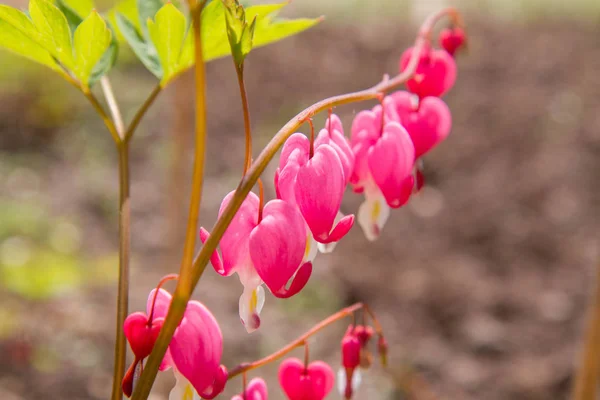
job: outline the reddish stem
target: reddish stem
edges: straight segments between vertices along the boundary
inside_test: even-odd
[[[309,158],[312,158],[314,154],[314,142],[315,136],[314,125],[311,117],[306,121],[309,123],[310,127],[310,143]]]
[[[259,189],[259,204],[258,215],[258,219],[257,223],[259,223],[262,221],[264,204],[264,188],[262,180],[259,178],[257,181]]]
[[[304,363],[305,371],[307,370],[309,363],[309,346],[307,341],[305,341],[304,344]]]
[[[230,370],[228,377],[228,380],[246,372],[260,367],[275,361],[287,354],[296,348],[305,344],[308,338],[309,338],[331,324],[349,316],[353,316],[355,311],[356,311],[366,306],[362,303],[357,303],[339,311],[317,324],[311,329],[291,343],[279,350],[266,357],[251,363],[243,363]]]
[[[327,129],[329,131],[331,131],[331,124],[332,112],[333,112],[332,108],[329,108],[328,112]]]
[[[159,291],[160,288],[167,282],[173,280],[177,280],[179,276],[178,274],[168,274],[161,279],[156,287],[156,291],[155,291],[153,299],[150,313],[147,324],[150,327],[152,324],[155,305]]]

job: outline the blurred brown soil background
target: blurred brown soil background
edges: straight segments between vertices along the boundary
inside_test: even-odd
[[[224,363],[230,367],[276,350],[336,310],[355,301],[367,301],[378,314],[390,343],[390,372],[375,365],[365,373],[357,399],[442,399],[531,400],[566,399],[571,384],[573,367],[584,326],[585,308],[593,288],[594,264],[598,255],[598,215],[600,199],[600,27],[547,20],[526,25],[469,18],[470,49],[459,57],[459,80],[445,99],[453,112],[453,134],[425,159],[428,187],[406,207],[393,213],[378,242],[368,243],[357,225],[333,253],[317,257],[314,275],[303,293],[283,302],[268,295],[259,332],[247,336],[237,317],[237,303],[242,288],[236,277],[222,279],[209,269],[201,281],[194,296],[207,304],[219,320],[225,337]],[[108,135],[80,96],[66,85],[53,84],[49,104],[64,97],[71,99],[58,121],[50,121],[39,101],[43,89],[34,81],[0,92],[0,181],[5,202],[19,202],[24,190],[34,190],[33,198],[55,215],[72,217],[80,232],[81,250],[86,255],[113,254],[116,250],[116,155]],[[88,282],[42,300],[29,299],[0,285],[0,389],[0,399],[106,399],[110,390],[115,286],[112,282]],[[274,46],[253,52],[246,67],[256,150],[262,147],[279,127],[302,108],[324,97],[370,86],[387,73],[395,74],[399,55],[415,38],[415,26],[381,23],[373,29],[324,25]],[[185,229],[180,220],[187,210],[187,179],[180,168],[189,169],[189,156],[180,153],[189,146],[189,82],[184,78],[160,97],[134,141],[132,157],[133,247],[131,310],[142,310],[147,294],[163,274],[176,271],[182,246],[175,237]],[[222,197],[236,186],[243,163],[243,124],[232,61],[225,59],[209,64],[209,149],[201,225],[211,227]],[[153,83],[136,64],[113,72],[113,84],[130,117]],[[339,368],[339,342],[346,325],[340,322],[311,341],[311,358],[327,360]],[[269,380],[272,400],[284,398],[276,382],[277,364],[256,372]],[[406,390],[410,370],[417,371],[435,397],[427,397],[424,389]],[[353,115],[372,103],[337,108],[348,133]],[[162,374],[152,399],[163,399],[172,384],[171,374]],[[363,198],[348,191],[342,210],[354,213]],[[227,394],[241,391],[241,382],[231,381]],[[264,180],[272,181],[272,167]]]

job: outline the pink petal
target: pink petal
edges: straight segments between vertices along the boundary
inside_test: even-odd
[[[333,387],[335,376],[333,370],[325,363],[321,361],[317,361],[310,363],[306,368],[303,362],[296,358],[291,358],[283,361],[280,366],[279,371],[279,380],[282,388],[290,400],[322,400],[327,396]]]
[[[359,142],[353,146],[353,152],[355,156],[355,162],[353,172],[350,179],[350,183],[351,183],[355,192],[360,191],[364,188],[366,182],[370,180],[370,173],[368,165],[368,152],[370,148],[375,142],[371,143],[366,142]]]
[[[179,372],[192,384],[198,393],[202,393],[206,389],[213,384],[218,371],[223,348],[221,331],[215,318],[206,307],[197,301],[189,301],[183,319],[176,331],[169,346],[174,364]]]
[[[277,176],[276,190],[278,199],[283,200],[293,205],[296,205],[295,191],[296,179],[300,165],[297,161],[296,157],[292,156],[288,161],[285,167],[281,170]]]
[[[381,129],[381,115],[371,110],[363,110],[356,115],[353,121],[351,129],[351,139],[350,143],[353,148],[358,142],[367,141],[375,141],[379,136]]]
[[[212,265],[216,272],[223,276],[227,276],[224,269],[223,270],[223,265],[220,257],[216,249],[211,256],[210,260]],[[201,241],[204,245],[208,239],[210,235],[208,231],[203,227],[201,227],[199,235]]]
[[[220,365],[215,375],[212,385],[205,389],[201,394],[202,399],[210,400],[213,399],[223,392],[227,382],[228,378],[228,372],[225,366]]]
[[[383,194],[390,207],[395,208],[399,207],[406,203],[412,190],[413,184],[412,170],[415,158],[414,147],[409,135],[404,128],[395,122],[391,122],[385,125],[383,134],[375,146],[370,148],[368,158],[368,163],[373,179]]]
[[[286,141],[283,146],[280,157],[279,168],[283,169],[286,165],[290,156],[295,152],[297,152],[300,158],[298,160],[299,164],[304,164],[308,159],[309,152],[310,148],[310,142],[308,138],[303,134],[298,132],[291,135]]]
[[[293,279],[288,290],[283,286],[278,290],[272,293],[274,296],[280,298],[288,298],[293,296],[303,289],[310,277],[312,272],[312,262],[305,262],[299,269]]]
[[[163,318],[154,318],[150,325],[148,325],[148,316],[145,314],[140,312],[136,312],[129,315],[125,320],[123,328],[126,337],[137,360],[141,360],[150,355],[162,327],[164,320]]]
[[[335,114],[331,113],[327,118],[325,124],[325,129],[331,132],[337,131],[341,133],[343,135],[344,131],[343,129],[343,125],[340,118]]]
[[[429,48],[424,50],[420,57],[419,63],[414,77],[407,81],[407,86],[410,91],[418,95],[422,98],[429,96],[442,96],[453,86],[456,80],[457,70],[456,64],[453,58],[444,50],[433,50]],[[414,48],[412,47],[405,51],[401,57],[400,64],[400,70],[403,71],[407,66],[410,60]]]
[[[338,241],[346,235],[352,227],[355,219],[354,215],[347,215],[338,222],[330,234],[328,239],[328,243],[332,243]]]
[[[244,393],[234,396],[231,400],[268,400],[268,392],[266,382],[261,378],[253,378],[249,383],[246,388],[244,397]]]
[[[354,155],[350,147],[348,142],[341,132],[336,130],[334,131],[329,131],[323,128],[316,139],[314,145],[317,148],[322,145],[330,145],[336,152],[339,157],[342,164],[346,184],[349,181],[354,167]]]
[[[319,242],[327,242],[336,216],[339,210],[344,192],[345,184],[342,166],[338,155],[330,145],[321,145],[315,151],[314,155],[305,166],[301,166],[297,174],[295,193],[298,206],[315,239]]]
[[[249,253],[249,237],[250,233],[257,223],[259,200],[256,194],[250,192],[233,219],[222,238],[220,244],[222,259],[222,265],[221,274],[227,276],[232,274],[242,267],[246,266],[251,263]],[[234,192],[230,192],[224,199],[221,205],[219,213],[219,217],[233,196]]]
[[[450,133],[452,122],[450,111],[444,101],[436,97],[425,97],[420,102],[419,107],[416,111],[411,103],[410,95],[406,92],[401,91],[395,93],[390,96],[394,101],[399,118],[400,123],[405,127],[411,137],[415,148],[416,158],[421,157],[446,138]]]
[[[276,292],[283,288],[299,267],[304,255],[306,244],[306,238],[305,223],[299,211],[292,205],[282,200],[272,200],[267,203],[263,211],[263,218],[259,225],[251,232],[249,241],[251,259],[258,274],[272,292]]]
[[[163,289],[159,289],[156,300],[154,308],[153,319],[161,318],[165,318],[168,312],[170,305],[172,297],[170,293]],[[159,370],[163,371],[169,369],[172,364],[172,359],[168,348],[159,368]],[[151,313],[153,300],[157,289],[153,289],[148,296],[146,310],[148,317]]]

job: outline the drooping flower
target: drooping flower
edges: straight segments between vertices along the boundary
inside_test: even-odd
[[[278,171],[276,172],[275,181],[278,197],[297,206],[310,230],[314,239],[320,243],[327,243],[336,242],[346,235],[353,225],[354,215],[344,216],[339,222],[335,223],[340,207],[347,180],[344,169],[344,165],[349,171],[353,159],[346,156],[341,133],[334,128],[333,132],[322,132],[320,142],[315,141],[314,154],[310,156],[310,141],[302,133],[295,133],[286,142],[283,147]],[[345,165],[341,161],[340,154],[344,155]]]
[[[456,63],[450,54],[444,50],[435,50],[427,45],[422,51],[420,55],[418,64],[414,76],[406,82],[408,89],[412,92],[416,94],[421,98],[429,96],[442,96],[453,86],[456,80],[457,72]],[[400,61],[400,71],[404,71],[408,65],[415,47],[409,47],[402,55]]]
[[[385,120],[382,114],[382,108],[379,104],[371,110],[362,111],[356,115],[352,127],[351,145],[355,158],[355,168],[350,182],[356,192],[365,194],[365,202],[359,207],[358,220],[368,240],[375,240],[378,236],[389,215],[390,208],[399,208],[408,201],[414,184],[412,173],[415,157],[414,146],[408,133],[398,122]]]
[[[289,400],[322,400],[327,396],[333,387],[335,378],[334,372],[329,365],[322,361],[315,361],[305,366],[303,362],[296,358],[289,358],[282,362],[279,369],[279,381],[282,388],[286,394]]]
[[[341,341],[342,369],[338,374],[338,379],[342,379],[346,382],[338,382],[338,386],[344,390],[339,390],[346,399],[350,399],[358,384],[356,375],[358,374],[357,367],[367,368],[370,366],[371,356],[367,347],[369,341],[373,334],[372,328],[361,325],[350,325]]]
[[[454,27],[452,28],[446,28],[441,31],[439,35],[439,43],[441,47],[447,51],[450,55],[454,56],[457,50],[461,48],[466,42],[466,35],[463,29],[459,27]]]
[[[245,390],[245,392],[239,395],[235,395],[231,400],[268,400],[268,392],[266,382],[261,378],[255,378],[250,381]]]
[[[227,373],[220,364],[223,347],[221,330],[216,320],[212,314],[204,305],[197,301],[191,300],[187,305],[183,318],[173,335],[166,354],[159,370],[163,370],[173,367],[178,378],[178,383],[174,390],[175,396],[180,392],[184,393],[192,388],[204,398],[208,399],[213,398],[221,392],[227,379]],[[152,316],[151,321],[162,321],[166,316],[172,299],[170,294],[162,289],[154,289],[149,295],[147,305],[147,315]],[[128,319],[125,330],[128,339],[137,337],[130,332],[140,332],[139,328],[131,328],[138,326],[141,320],[138,313],[134,313]],[[130,395],[133,388],[133,374],[124,378],[123,388],[126,395]],[[134,352],[140,352],[139,347],[136,343]]]
[[[386,113],[386,117],[399,122],[408,132],[414,145],[416,158],[421,157],[446,138],[450,133],[452,122],[451,113],[444,101],[437,97],[425,97],[419,100],[414,98],[414,95],[406,91],[398,91],[388,96],[392,101],[385,101]]]
[[[221,258],[216,250],[211,257],[211,262],[217,273],[223,276],[228,276],[237,273],[244,288],[239,305],[240,318],[249,333],[260,327],[259,315],[264,303],[264,291],[261,285],[263,281],[276,297],[285,298],[290,297],[298,292],[305,286],[312,272],[312,263],[303,261],[306,245],[306,235],[305,224],[301,214],[294,206],[282,200],[271,200],[265,206],[262,213],[262,219],[258,222],[259,206],[259,198],[253,193],[249,193],[220,241]],[[219,213],[221,215],[235,192],[231,192],[223,200]],[[210,233],[201,227],[200,237],[203,244],[208,238]],[[287,290],[286,285],[293,276],[294,278]]]

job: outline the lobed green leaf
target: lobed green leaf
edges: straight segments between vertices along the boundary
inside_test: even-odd
[[[130,19],[119,13],[116,16],[117,25],[121,33],[136,55],[148,70],[159,79],[162,79],[163,75],[163,70],[154,45],[145,41],[134,24]]]
[[[93,11],[78,27],[74,35],[74,44],[76,55],[73,72],[84,86],[89,86],[89,81],[93,70],[110,46],[112,34],[105,21],[96,11]]]
[[[168,3],[159,10],[156,15],[154,20],[148,19],[148,28],[149,34],[158,54],[163,72],[161,84],[166,85],[180,70],[180,60],[181,52],[186,34],[186,17],[173,4]]]
[[[36,38],[45,49],[68,69],[72,70],[74,66],[73,50],[70,31],[67,19],[63,13],[53,4],[47,0],[30,0],[29,7],[29,12],[34,25],[39,33]]]

